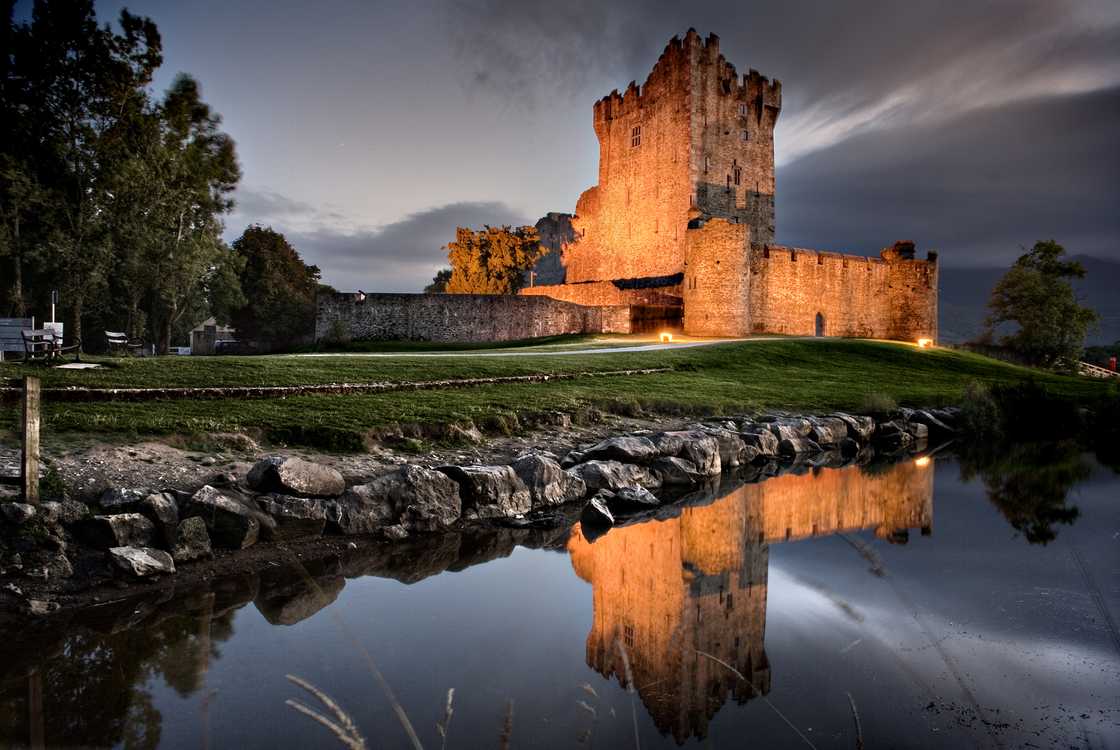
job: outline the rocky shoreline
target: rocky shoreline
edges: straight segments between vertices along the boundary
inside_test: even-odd
[[[590,539],[615,525],[674,512],[732,472],[738,481],[759,481],[785,471],[895,460],[926,450],[930,440],[950,440],[959,429],[958,408],[903,410],[877,418],[840,413],[817,416],[769,415],[712,419],[671,429],[640,429],[575,446],[561,456],[545,450],[525,452],[504,463],[406,463],[381,469],[368,476],[346,476],[334,467],[295,456],[265,456],[244,470],[218,473],[199,486],[107,487],[94,497],[50,499],[36,506],[0,501],[0,610],[11,616],[46,616],[155,589],[174,590],[238,572],[357,551],[390,551],[431,543],[433,536],[469,534],[499,528],[546,534],[564,530],[578,519]]]

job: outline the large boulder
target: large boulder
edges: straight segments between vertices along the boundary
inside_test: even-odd
[[[697,484],[706,479],[696,468],[690,460],[674,457],[659,458],[652,464],[651,469],[659,478],[662,486],[691,486]]]
[[[179,514],[177,502],[170,493],[151,493],[142,500],[138,510],[152,521],[157,530],[165,548],[170,548],[175,542],[177,527],[179,523]]]
[[[878,425],[873,437],[873,443],[877,449],[887,452],[896,452],[910,447],[914,443],[914,438],[902,425],[895,421],[889,421]]]
[[[736,432],[720,427],[706,426],[700,431],[717,439],[721,466],[721,470],[740,466],[743,462],[748,462],[753,459],[753,455],[748,458],[744,456],[746,446],[743,440]]]
[[[844,422],[848,431],[848,437],[862,444],[867,442],[871,437],[875,430],[875,422],[873,418],[869,416],[857,416],[844,413],[836,413],[829,416]]]
[[[563,469],[558,462],[551,458],[535,454],[527,454],[517,458],[511,465],[517,475],[529,490],[533,509],[563,504],[580,499],[585,496],[587,489],[583,479],[575,472]]]
[[[347,535],[372,534],[387,526],[398,524],[399,516],[384,487],[370,483],[350,487],[343,495],[336,499],[325,501],[323,505],[329,528],[333,531]]]
[[[929,438],[930,431],[929,427],[922,423],[914,421],[909,421],[904,424],[904,429],[917,441],[925,440]]]
[[[822,446],[838,446],[840,442],[848,437],[848,426],[842,419],[830,417],[812,419],[812,427],[809,435],[810,439]]]
[[[342,494],[346,488],[345,481],[341,473],[330,467],[295,457],[270,456],[257,462],[250,471],[246,479],[249,486],[259,492],[272,492],[307,497],[336,497]]]
[[[126,546],[112,548],[108,550],[110,558],[114,566],[124,572],[137,577],[146,577],[176,573],[173,558],[165,551],[143,547]]]
[[[445,473],[424,467],[406,464],[395,471],[377,478],[370,482],[350,489],[339,499],[339,503],[350,505],[348,516],[340,525],[346,533],[367,533],[375,528],[399,525],[410,531],[432,532],[445,528],[459,520],[462,510],[459,484]]]
[[[621,436],[607,439],[595,445],[583,452],[583,461],[596,460],[614,460],[624,463],[643,463],[652,459],[658,455],[658,449],[650,439],[642,436]]]
[[[523,514],[532,510],[532,500],[529,490],[511,466],[441,466],[436,468],[459,484],[463,515],[480,519],[509,517]]]
[[[176,541],[171,550],[172,557],[175,562],[180,563],[213,556],[209,535],[204,520],[199,517],[191,517],[181,521],[176,530]]]
[[[232,549],[244,549],[256,543],[260,534],[262,516],[268,519],[267,524],[272,526],[275,522],[239,500],[229,497],[210,485],[205,485],[192,496],[187,506],[185,515],[203,518],[212,543],[218,547]]]
[[[585,535],[588,530],[600,530],[614,526],[614,518],[602,496],[597,495],[590,499],[581,514],[581,525],[585,531]]]
[[[778,438],[767,428],[760,426],[750,426],[740,436],[747,448],[756,450],[756,457],[772,457],[778,455]]]
[[[321,500],[276,494],[271,494],[258,499],[261,509],[275,521],[275,527],[262,527],[262,537],[271,540],[286,540],[320,536],[325,529],[327,517]]]
[[[607,490],[616,491],[624,487],[640,486],[649,489],[659,487],[660,481],[647,468],[629,464],[625,464],[615,461],[596,461],[583,462],[572,469],[583,481],[588,491]]]
[[[154,524],[144,515],[137,513],[123,513],[114,515],[99,515],[81,522],[76,529],[78,537],[87,544],[98,549],[107,549],[119,547],[148,547],[154,545],[156,538],[156,530]]]
[[[12,502],[0,501],[0,517],[12,524],[17,526],[25,524],[35,517],[37,511],[34,505],[18,502]]]
[[[722,469],[719,443],[716,438],[701,431],[673,431],[656,434],[652,440],[658,447],[661,456],[683,458],[693,463],[698,471],[705,476],[715,476],[720,474]]]
[[[911,423],[921,424],[927,427],[930,435],[937,435],[948,436],[955,433],[955,429],[941,419],[934,415],[931,411],[923,410],[917,410],[910,416]]]
[[[646,510],[658,507],[660,503],[657,497],[647,490],[640,487],[625,487],[615,492],[601,490],[595,497],[606,504],[609,510],[613,513],[623,513]]]
[[[779,441],[790,440],[796,440],[804,438],[808,438],[812,430],[812,424],[805,419],[769,423],[768,427],[770,430]]]

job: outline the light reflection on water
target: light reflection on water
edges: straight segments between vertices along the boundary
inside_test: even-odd
[[[618,527],[590,542],[580,530],[502,530],[468,536],[450,535],[306,565],[314,584],[300,571],[279,567],[170,599],[83,613],[62,632],[12,631],[0,646],[0,744],[28,745],[42,733],[48,746],[328,746],[327,731],[284,706],[285,698],[307,698],[283,676],[299,674],[341,701],[374,747],[409,746],[363,655],[367,652],[390,684],[426,748],[441,746],[436,729],[449,687],[456,691],[447,747],[497,746],[511,698],[514,747],[631,746],[653,747],[702,742],[768,747],[855,747],[858,730],[867,746],[1048,746],[1053,742],[1096,747],[1120,741],[1115,697],[1120,678],[1120,648],[1113,624],[1120,614],[1115,534],[1120,530],[1117,476],[1067,454],[1062,468],[1047,468],[1033,455],[986,470],[953,461],[815,470],[749,482],[726,476],[719,489],[653,519]]]

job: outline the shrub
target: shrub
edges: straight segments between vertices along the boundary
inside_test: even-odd
[[[879,392],[870,392],[865,395],[858,409],[860,413],[882,418],[888,417],[898,409],[898,405],[895,399],[891,396],[887,394]]]
[[[966,385],[961,402],[960,424],[967,435],[974,440],[997,439],[1002,433],[1002,421],[999,407],[987,386],[977,381],[971,381]]]

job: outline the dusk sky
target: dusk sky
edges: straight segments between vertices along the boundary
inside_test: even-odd
[[[752,67],[783,82],[783,109],[776,133],[778,242],[821,249],[871,253],[899,238],[915,239],[920,251],[938,249],[949,266],[1006,264],[1037,239],[1055,237],[1072,252],[1120,259],[1120,4],[1114,0],[1001,2],[672,2],[622,3],[479,0],[474,2],[198,1],[98,3],[101,19],[115,18],[121,6],[155,19],[164,38],[165,63],[156,82],[161,91],[179,70],[195,75],[238,146],[244,177],[226,233],[231,240],[253,221],[282,230],[307,260],[322,267],[324,280],[342,290],[418,291],[447,260],[441,250],[459,224],[531,223],[548,211],[572,212],[580,192],[596,182],[598,151],[590,117],[593,101],[634,79],[641,83],[669,39],[691,28],[720,35],[723,54],[743,72]]]

